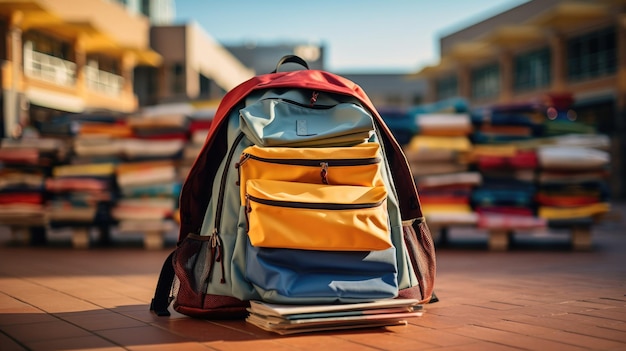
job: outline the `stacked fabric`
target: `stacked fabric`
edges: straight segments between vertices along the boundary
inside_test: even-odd
[[[0,144],[0,224],[13,225],[45,225],[46,219],[45,201],[46,195],[44,182],[52,164],[58,162],[66,153],[65,145],[57,140],[46,138],[25,138],[21,139],[3,139]]]
[[[597,134],[568,134],[548,139],[549,143],[538,148],[538,157],[541,170],[539,174],[539,188],[536,198],[539,216],[553,222],[589,219],[610,211],[608,184],[610,157],[608,150],[610,142],[608,136]]]
[[[126,231],[167,230],[171,225],[168,221],[172,218],[177,207],[177,201],[183,179],[178,170],[181,163],[184,148],[189,139],[189,119],[183,114],[155,114],[147,113],[126,119],[133,135],[123,140],[123,152],[124,162],[119,164],[116,171],[117,184],[120,192],[120,197],[112,211],[112,217],[118,222],[119,230]]]
[[[91,225],[109,222],[108,205],[113,201],[114,187],[114,173],[115,165],[111,163],[91,163],[89,164],[71,164],[55,166],[52,171],[52,176],[45,180],[46,189],[50,196],[47,206],[50,224],[54,226]]]
[[[120,162],[122,147],[120,140],[129,134],[130,130],[125,124],[123,115],[104,113],[81,113],[83,114],[68,115],[39,123],[40,132],[68,142],[72,147],[66,162],[56,164],[46,182],[46,189],[49,195],[47,206],[49,214],[48,223],[52,228],[97,226],[106,229],[111,223],[110,209],[117,197],[117,189],[114,175],[115,165]],[[106,232],[101,232],[101,240],[106,241],[108,237]],[[66,131],[70,135],[63,135]]]
[[[543,123],[542,107],[539,103],[497,105],[472,111],[472,119],[475,129],[472,138],[474,145],[472,160],[476,168],[483,175],[483,184],[474,190],[472,197],[473,207],[479,215],[478,224],[480,228],[493,229],[525,229],[546,227],[546,221],[536,217],[534,203],[535,187],[535,174],[537,167],[537,156],[535,150],[525,145],[542,134]]]
[[[126,162],[117,166],[116,177],[120,192],[120,197],[112,211],[112,217],[119,222],[120,229],[126,231],[162,229],[170,226],[164,221],[171,219],[177,205],[176,200],[180,192],[180,183],[177,177],[175,164],[173,160],[160,160],[156,161]]]
[[[190,137],[189,141],[184,148],[182,160],[179,169],[179,176],[181,179],[185,179],[191,166],[200,152],[208,135],[212,120],[212,118],[196,118],[190,117],[189,130]]]
[[[73,141],[73,148],[74,152],[73,163],[113,163],[117,164],[123,160],[126,139],[132,136],[132,130],[122,117],[107,120],[93,121],[84,120],[80,122],[77,128],[77,133]]]
[[[414,110],[416,123],[418,132],[405,147],[405,153],[420,192],[420,200],[425,215],[431,223],[462,224],[476,224],[476,215],[470,205],[470,200],[473,189],[483,182],[480,174],[469,169],[469,155],[473,149],[469,136],[472,132],[473,128],[469,114],[457,111],[460,106],[455,99],[456,104],[450,106],[438,105],[443,111],[434,111],[432,106],[418,108]]]

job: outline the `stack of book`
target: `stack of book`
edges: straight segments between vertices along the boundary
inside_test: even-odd
[[[470,199],[473,188],[481,184],[482,180],[479,173],[470,170],[468,155],[472,152],[472,145],[468,136],[473,130],[469,114],[459,112],[418,113],[415,118],[418,129],[418,133],[404,149],[419,191],[424,215],[428,217],[431,223],[460,224],[476,224],[476,216],[470,205]]]
[[[537,157],[532,141],[542,134],[544,115],[544,106],[539,102],[530,102],[493,105],[472,111],[472,120],[476,130],[472,137],[474,147],[472,158],[475,168],[483,175],[483,184],[475,189],[472,195],[472,205],[479,216],[478,227],[488,229],[532,229],[546,227],[546,221],[536,217],[534,207],[535,183],[537,164]]]
[[[120,196],[112,211],[112,216],[118,223],[118,229],[122,232],[169,231],[172,227],[171,219],[177,206],[177,201],[182,180],[177,174],[177,168],[185,146],[188,141],[188,118],[182,113],[158,113],[147,111],[127,119],[127,124],[132,128],[132,135],[124,140],[124,161],[117,166],[116,173]]]
[[[47,216],[45,207],[46,197],[45,180],[53,166],[67,155],[67,145],[61,141],[51,138],[42,138],[27,137],[20,139],[0,139],[0,224],[24,226],[44,226]]]
[[[108,212],[97,216],[102,204],[111,202],[114,171],[115,167],[113,163],[94,163],[90,164],[60,165],[53,168],[51,177],[47,178],[45,182],[46,189],[50,195],[47,205],[49,220],[53,226],[61,226],[79,224],[105,223],[109,221]]]
[[[322,331],[407,325],[407,318],[420,317],[424,312],[418,300],[410,299],[390,299],[363,303],[319,305],[291,305],[275,304],[258,301],[250,301],[249,314],[245,321],[262,329],[283,335]]]
[[[573,219],[592,218],[604,214],[610,210],[608,183],[609,171],[611,158],[609,151],[610,139],[603,135],[582,134],[578,135],[572,134],[553,138],[553,144],[543,146],[538,149],[538,157],[541,168],[539,175],[539,184],[536,199],[538,207],[538,215],[556,224],[560,221],[568,221]]]
[[[171,219],[176,206],[176,199],[180,190],[180,185],[176,178],[176,170],[174,160],[160,160],[158,161],[126,162],[118,165],[116,171],[117,183],[120,190],[120,197],[112,210],[112,216],[118,223],[119,229],[123,231],[168,230],[171,226],[166,220]]]

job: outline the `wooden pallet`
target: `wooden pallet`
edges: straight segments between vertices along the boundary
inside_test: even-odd
[[[560,225],[558,228],[570,230],[570,242],[572,250],[577,251],[588,251],[592,249],[592,225],[588,223],[578,223],[574,222],[568,225]],[[490,251],[506,251],[510,248],[512,239],[516,231],[529,229],[525,228],[495,228],[493,229],[481,229],[487,232],[488,238],[487,246]],[[455,227],[476,228],[474,224],[469,223],[465,224],[457,223],[451,225],[443,223],[429,223],[428,224],[434,240],[438,245],[443,246],[447,245],[449,240],[448,235],[450,229]]]

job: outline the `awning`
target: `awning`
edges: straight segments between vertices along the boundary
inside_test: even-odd
[[[525,44],[544,39],[546,35],[540,27],[528,25],[509,25],[496,28],[496,29],[489,33],[485,41],[487,42],[502,47],[512,47],[521,46]]]
[[[589,22],[604,18],[610,15],[608,6],[602,4],[594,3],[566,2],[560,4],[531,20],[530,23],[541,26],[560,29],[569,29],[582,26]]]
[[[495,57],[496,53],[494,46],[486,42],[480,41],[476,41],[472,42],[462,42],[455,45],[444,55],[450,57],[456,60],[461,62],[466,61],[471,61],[478,60],[491,57]]]
[[[410,75],[409,78],[422,78],[434,76],[438,76],[445,72],[450,72],[454,70],[457,66],[455,62],[449,58],[444,57],[438,63],[434,65],[430,65],[423,68],[417,72]]]
[[[156,67],[160,66],[163,60],[161,55],[155,51],[148,49],[136,49],[132,50],[136,56],[138,65],[145,65],[149,66]]]
[[[57,110],[77,113],[85,111],[85,102],[80,98],[72,95],[35,88],[30,88],[26,90],[25,95],[28,101],[32,104]]]

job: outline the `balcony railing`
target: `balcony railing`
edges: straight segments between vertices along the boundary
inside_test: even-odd
[[[84,67],[85,71],[86,82],[88,89],[109,95],[116,96],[120,94],[122,90],[124,82],[124,77],[109,72],[103,71],[98,68],[97,62],[92,61]]]
[[[33,46],[32,42],[26,42],[24,45],[23,57],[24,55],[24,72],[26,76],[41,79],[58,85],[67,86],[74,86],[76,79],[76,63],[53,56],[39,52],[33,50]]]
[[[76,63],[33,50],[33,45],[31,41],[24,44],[24,72],[27,77],[31,77],[39,79],[62,86],[74,86],[76,82],[77,71],[77,67]],[[91,61],[84,68],[85,79],[87,89],[100,93],[112,96],[117,96],[121,94],[123,88],[124,80],[122,76],[112,73],[106,71],[100,70],[96,61]]]

